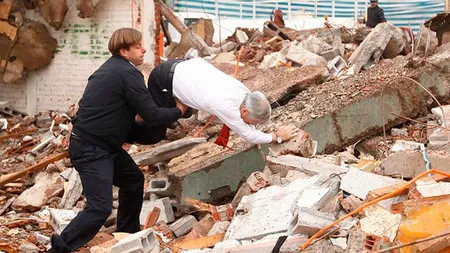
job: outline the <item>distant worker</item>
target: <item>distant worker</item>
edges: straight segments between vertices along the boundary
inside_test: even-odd
[[[278,8],[279,9],[274,9],[271,16],[271,21],[275,23],[278,27],[283,28],[285,27],[285,23],[283,17],[283,12]]]
[[[378,0],[370,0],[370,6],[367,11],[367,17],[366,26],[372,28],[373,28],[380,23],[386,22],[386,18],[385,18],[383,9],[382,8],[378,6]]]

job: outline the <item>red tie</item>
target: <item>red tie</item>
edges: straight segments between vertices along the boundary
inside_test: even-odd
[[[228,149],[233,151],[234,149],[231,148],[227,146],[229,139],[229,135],[230,129],[224,124],[216,139],[214,143],[221,146],[228,148]]]

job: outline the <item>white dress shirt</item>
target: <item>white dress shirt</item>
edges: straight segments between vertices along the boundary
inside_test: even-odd
[[[184,104],[195,109],[215,115],[233,131],[249,143],[260,144],[272,142],[272,135],[261,132],[251,125],[247,124],[242,120],[240,112],[240,107],[246,95],[250,90],[238,80],[222,72],[201,58],[195,58],[180,63],[176,66],[173,79],[173,90],[174,96]]]

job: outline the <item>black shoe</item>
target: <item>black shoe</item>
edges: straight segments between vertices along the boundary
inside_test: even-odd
[[[51,239],[51,242],[52,248],[51,248],[46,252],[51,253],[70,253],[70,251],[65,243],[59,235],[55,234],[54,234]]]

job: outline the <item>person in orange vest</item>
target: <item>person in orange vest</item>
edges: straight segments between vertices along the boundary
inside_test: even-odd
[[[285,27],[285,23],[283,17],[283,12],[278,8],[273,11],[271,17],[271,21],[275,23],[278,27],[283,28]]]

